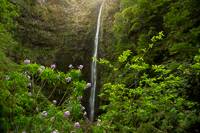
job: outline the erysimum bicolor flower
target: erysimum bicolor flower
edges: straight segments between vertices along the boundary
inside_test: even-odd
[[[97,126],[100,126],[101,120],[99,118],[97,121]]]
[[[52,104],[55,104],[56,106],[57,102],[56,100],[51,101],[54,103]]]
[[[64,79],[67,81],[65,82],[70,83],[72,79],[71,77],[68,77]]]
[[[31,78],[28,74],[27,77],[28,79],[32,79]]]
[[[40,66],[38,69],[39,74],[41,74],[45,69],[45,67],[44,66]]]
[[[71,64],[67,67],[71,69],[73,68],[73,65]]]
[[[83,114],[85,117],[87,114],[86,110]]]
[[[75,128],[80,128],[80,123],[79,122],[75,122],[74,125]]]
[[[55,117],[54,116],[50,118],[50,120],[51,122],[55,121]]]
[[[78,69],[82,70],[84,66],[82,65],[80,65],[79,64]]]
[[[85,109],[85,107],[81,105],[81,110],[84,111]]]
[[[31,87],[32,85],[32,83],[28,83],[28,87]]]
[[[46,111],[44,111],[40,114],[44,117],[47,117],[48,116],[48,112]]]
[[[40,67],[43,71],[45,68],[45,66],[40,66]]]
[[[87,83],[85,89],[86,87],[86,89],[91,87],[91,83]]]
[[[64,114],[65,119],[66,118],[70,116],[70,112],[69,111],[65,111]]]
[[[53,69],[57,68],[56,67],[56,64],[52,64],[51,67]]]
[[[30,60],[29,59],[25,59],[24,62],[24,64],[30,64]]]

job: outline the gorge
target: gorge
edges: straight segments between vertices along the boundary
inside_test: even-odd
[[[199,0],[86,0],[0,0],[0,133],[68,133],[73,132],[82,133],[102,133],[106,132],[113,133],[148,133],[152,132],[159,133],[200,133],[200,115],[199,117],[200,109],[200,32],[200,4]]]

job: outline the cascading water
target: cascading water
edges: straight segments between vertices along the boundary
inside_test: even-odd
[[[96,82],[97,78],[97,62],[96,62],[98,50],[99,36],[100,27],[101,21],[101,15],[103,6],[103,2],[102,2],[99,12],[98,16],[97,25],[95,38],[94,45],[94,49],[93,58],[91,70],[91,83],[92,87],[91,87],[90,102],[89,100],[90,108],[90,121],[93,121],[94,120],[95,104],[96,90],[97,82],[96,84],[97,80]]]

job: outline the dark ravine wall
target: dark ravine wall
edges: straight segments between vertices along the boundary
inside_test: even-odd
[[[42,1],[23,0],[14,2],[20,7],[21,15],[17,18],[18,22],[17,33],[16,37],[22,45],[21,48],[21,52],[15,55],[15,61],[20,62],[26,58],[31,59],[32,62],[36,62],[48,66],[53,63],[57,64],[57,69],[62,71],[66,71],[69,69],[67,65],[71,64],[76,67],[81,64],[84,65],[83,74],[83,78],[88,82],[90,82],[90,76],[92,56],[97,17],[99,8],[101,1],[91,0],[82,1],[78,0],[66,1],[63,0],[57,1],[50,0],[46,1]],[[85,95],[83,99],[83,104],[87,107],[88,105],[90,90],[86,90]],[[86,112],[89,112],[88,108]]]
[[[68,69],[68,64],[73,64],[74,68],[81,64],[85,67],[82,71],[82,75],[84,79],[88,82],[92,82],[90,81],[91,71],[91,66],[94,41],[96,26],[96,21],[98,14],[99,7],[100,3],[96,3],[91,9],[87,9],[87,7],[84,7],[83,10],[79,10],[78,12],[74,12],[76,17],[77,17],[75,22],[72,22],[75,27],[71,30],[71,33],[66,35],[65,37],[65,41],[63,46],[56,54],[56,64],[59,64],[58,69],[65,71]],[[87,89],[84,95],[82,100],[82,104],[86,107],[86,111],[87,111],[89,115],[89,105],[90,89]],[[78,15],[80,11],[82,13],[84,13],[82,17]]]
[[[87,0],[83,1],[79,0],[73,0],[69,1],[61,0],[57,1],[51,0],[45,1],[39,0],[35,1],[31,0],[21,0],[17,1],[13,1],[20,7],[21,14],[17,20],[18,20],[17,34],[16,38],[21,42],[20,53],[14,53],[16,62],[20,62],[27,58],[28,58],[35,62],[48,66],[53,63],[57,63],[57,69],[64,71],[68,70],[68,65],[72,64],[76,67],[81,64],[85,65],[84,66],[83,73],[83,77],[86,81],[90,82],[90,68],[91,64],[94,40],[95,33],[96,27],[96,21],[101,0],[98,1],[94,0]],[[106,58],[112,60],[122,52],[117,53],[116,46],[117,42],[114,36],[113,25],[114,25],[115,15],[120,9],[120,0],[105,0],[101,23],[99,53],[99,58]],[[98,89],[100,89],[104,81],[104,70],[98,65]],[[85,92],[85,97],[83,100],[84,104],[88,107],[87,103],[89,98],[90,89]],[[98,110],[96,114],[99,114]]]
[[[12,54],[11,55],[17,63],[22,62],[25,58],[29,58],[32,62],[36,62],[48,66],[53,63],[57,63],[57,68],[63,71],[67,70],[69,64],[73,64],[75,67],[81,64],[85,65],[84,74],[84,78],[90,81],[90,63],[92,59],[91,57],[93,49],[94,37],[95,32],[96,28],[96,19],[98,12],[99,5],[102,0],[87,0],[83,1],[79,0],[73,0],[69,1],[61,0],[57,1],[51,0],[45,0],[47,1],[39,0],[36,1],[32,0],[12,0],[12,3],[15,3],[19,8],[20,14],[17,20],[18,23],[16,32],[15,37],[18,41],[20,45],[17,46],[18,51]],[[114,40],[112,28],[114,19],[114,14],[118,11],[119,7],[119,0],[106,0],[103,13],[102,20],[100,35],[99,57],[108,57],[112,51],[111,47],[112,47]]]

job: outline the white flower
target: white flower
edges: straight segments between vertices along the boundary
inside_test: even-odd
[[[25,59],[24,62],[24,64],[30,64],[30,60],[29,59]]]
[[[76,128],[80,128],[80,123],[79,122],[75,122],[74,127]]]
[[[40,67],[43,71],[45,68],[45,66],[40,66]]]
[[[50,121],[53,122],[55,119],[55,117],[51,117]]]
[[[84,106],[81,106],[81,109],[82,111],[86,109],[85,108]]]
[[[73,68],[73,65],[71,64],[67,67],[71,69]]]
[[[32,83],[28,83],[28,87],[31,87],[32,85]]]
[[[67,81],[65,82],[70,83],[72,79],[71,77],[68,77],[64,79]]]
[[[83,115],[86,116],[87,114],[86,110]]]
[[[7,74],[5,78],[7,80],[9,80],[10,78]]]
[[[45,67],[44,66],[40,66],[38,69],[39,74],[41,74],[45,69]]]
[[[91,83],[87,83],[85,89],[86,87],[86,89],[91,87],[92,86]]]
[[[79,64],[78,69],[82,70],[84,66],[82,65],[80,65]]]
[[[70,116],[70,112],[69,111],[65,111],[64,114],[65,119],[66,118]]]
[[[28,79],[32,79],[31,78],[28,74],[27,77]]]
[[[22,131],[22,133],[26,133],[26,131]]]
[[[42,116],[47,117],[48,116],[48,112],[47,111],[43,111],[41,114]]]
[[[56,64],[52,64],[51,67],[53,69],[57,68],[56,67]]]
[[[97,126],[100,126],[101,120],[99,118],[97,121]]]
[[[39,75],[40,74],[44,71],[43,70],[42,68],[38,68]]]
[[[53,102],[56,106],[57,102],[56,99],[55,101],[54,99]]]

